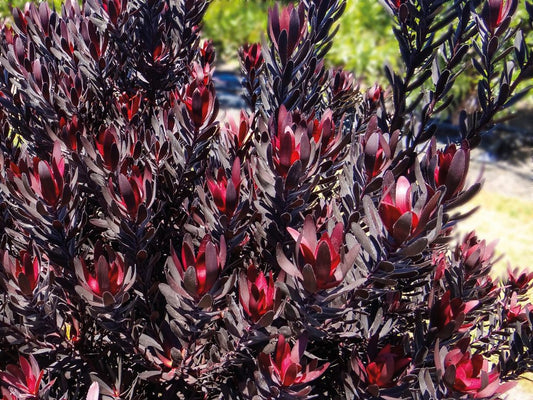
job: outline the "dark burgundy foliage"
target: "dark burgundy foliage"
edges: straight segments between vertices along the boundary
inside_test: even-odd
[[[526,95],[533,72],[533,58],[520,27],[511,29],[516,0],[387,0],[404,64],[398,71],[386,68],[387,80],[361,89],[353,74],[340,68],[328,70],[323,63],[346,3],[342,0],[307,0],[270,10],[264,43],[244,46],[240,52],[246,108],[235,120],[220,121],[214,79],[215,49],[199,37],[208,0],[85,0],[82,5],[69,0],[57,11],[44,3],[13,11],[12,23],[0,27],[0,375],[3,399],[224,399],[357,398],[368,399],[499,398],[521,374],[533,370],[532,272],[515,269],[502,279],[491,278],[495,247],[471,233],[459,239],[454,228],[464,216],[455,210],[475,195],[482,185],[467,176],[470,154],[501,111]],[[445,145],[435,142],[436,121],[452,100],[450,89],[467,63],[479,73],[477,110],[459,115],[460,142]]]
[[[240,302],[245,312],[249,315],[253,322],[258,323],[265,323],[269,318],[271,320],[277,307],[276,294],[277,291],[274,283],[272,271],[269,274],[268,281],[263,272],[258,270],[252,263],[248,268],[247,273],[241,272],[239,282],[239,296]]]
[[[396,379],[405,369],[411,362],[411,358],[405,356],[402,346],[392,346],[388,343],[377,355],[373,360],[369,361],[366,367],[367,379],[368,385],[373,385],[382,388],[392,387],[396,385]]]

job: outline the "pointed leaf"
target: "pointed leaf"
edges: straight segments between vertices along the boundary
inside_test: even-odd
[[[185,271],[183,281],[183,285],[187,292],[193,297],[197,297],[197,292],[198,286],[196,272],[196,268],[193,266],[191,266]]]
[[[90,387],[87,395],[86,400],[98,400],[99,398],[99,388],[98,381],[97,383],[96,381],[92,383]]]
[[[309,264],[305,264],[302,270],[302,279],[304,288],[310,293],[315,293],[317,289],[317,281],[312,267]]]
[[[303,276],[299,269],[291,262],[287,258],[283,252],[281,244],[278,243],[276,250],[276,259],[280,268],[284,270],[286,273],[303,281]]]

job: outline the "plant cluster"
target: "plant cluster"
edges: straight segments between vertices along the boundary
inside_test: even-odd
[[[220,122],[213,74],[215,55],[211,42],[200,41],[201,20],[210,2],[203,0],[85,0],[81,6],[75,0],[66,0],[59,13],[44,3],[13,11],[13,23],[0,29],[0,377],[3,399],[210,399],[381,398],[385,399],[498,398],[520,375],[533,369],[533,314],[528,300],[533,274],[513,269],[499,282],[490,277],[494,247],[472,233],[455,240],[455,225],[464,216],[453,210],[476,194],[482,183],[466,183],[470,154],[498,112],[526,94],[516,87],[533,76],[533,58],[520,30],[508,30],[517,0],[387,0],[387,9],[394,16],[404,67],[399,73],[387,68],[388,88],[376,85],[361,93],[352,75],[340,68],[329,70],[323,64],[345,5],[344,0],[309,0],[270,9],[264,43],[244,46],[240,52],[246,110],[235,120]],[[450,89],[468,59],[479,73],[478,109],[460,116],[461,141],[444,146],[436,143],[434,118],[451,102]]]

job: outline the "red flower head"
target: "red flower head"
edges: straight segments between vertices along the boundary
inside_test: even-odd
[[[497,242],[492,242],[488,246],[484,240],[479,241],[474,230],[465,236],[462,243],[457,246],[454,256],[456,260],[461,261],[464,265],[467,276],[475,276],[490,267],[492,259],[494,255],[494,249]]]
[[[203,41],[202,46],[198,48],[199,52],[200,60],[202,66],[212,65],[215,61],[215,55],[216,55],[212,40],[207,40]]]
[[[297,268],[284,258],[278,250],[278,261],[283,269],[288,273],[299,278],[304,282],[304,286],[309,292],[313,293],[319,290],[328,289],[336,286],[340,284],[348,271],[352,266],[359,251],[359,247],[355,246],[345,255],[341,254],[344,238],[344,228],[342,223],[337,223],[331,233],[324,232],[318,240],[315,222],[311,216],[307,216],[301,233],[292,228],[286,228],[296,242],[299,249],[296,256]]]
[[[446,186],[446,192],[443,200],[447,200],[458,194],[463,189],[468,171],[469,165],[470,151],[466,142],[458,150],[454,144],[446,146],[444,150],[438,150],[436,155],[437,161],[434,172],[435,189],[441,186]]]
[[[466,314],[480,303],[476,300],[469,301],[465,303],[459,298],[455,298],[451,299],[451,293],[448,289],[442,297],[435,302],[431,310],[431,326],[437,329],[437,335],[440,337],[449,337],[451,333],[456,331],[461,333],[467,331],[473,324],[463,324]]]
[[[508,278],[506,284],[510,286],[512,290],[516,291],[520,294],[525,294],[533,285],[533,272],[520,270],[519,268],[512,269],[508,267],[507,273],[508,271]]]
[[[62,196],[64,187],[65,164],[65,160],[61,155],[61,149],[58,141],[54,147],[51,164],[36,157],[33,159],[33,175],[30,176],[31,180],[31,185],[36,194],[40,196],[49,206],[54,207],[58,204]]]
[[[161,377],[161,381],[168,381],[174,379],[180,372],[182,363],[186,363],[196,356],[187,352],[180,341],[172,331],[170,324],[166,321],[162,321],[159,327],[156,327],[154,331],[150,336],[149,340],[142,340],[147,338],[145,334],[139,343],[140,349],[149,363],[154,367],[162,372]],[[178,358],[175,354],[179,354]]]
[[[253,80],[257,72],[261,67],[264,63],[263,56],[261,50],[261,46],[258,42],[253,44],[245,44],[240,50],[240,56],[243,67],[250,77]]]
[[[207,185],[216,205],[220,212],[231,218],[233,215],[238,205],[239,201],[240,185],[241,181],[240,172],[240,162],[239,158],[236,158],[233,164],[231,178],[229,181],[227,178],[224,169],[220,168],[217,175],[216,180],[208,176],[207,179]]]
[[[377,355],[374,360],[369,363],[366,368],[367,378],[368,385],[376,385],[381,388],[392,387],[396,385],[396,380],[400,374],[404,371],[407,366],[411,361],[411,357],[405,357],[404,351],[402,346],[392,346],[388,343]]]
[[[254,323],[257,323],[263,315],[274,309],[275,287],[272,272],[270,272],[268,281],[262,271],[258,271],[252,263],[248,268],[247,274],[241,273],[239,280],[239,296],[240,302],[244,310],[251,318]]]
[[[107,12],[112,23],[115,25],[117,24],[118,18],[122,10],[122,4],[121,0],[102,0],[102,5],[103,9]]]
[[[45,398],[48,389],[52,386],[55,380],[52,381],[41,388],[41,382],[45,371],[40,369],[33,355],[30,354],[28,359],[19,354],[19,365],[15,365],[11,364],[7,365],[5,372],[0,372],[0,379],[9,386],[16,398],[20,398],[24,399],[29,398]]]
[[[22,157],[18,162],[18,164],[13,163],[15,162],[10,161],[6,169],[6,174],[9,180],[13,181],[15,177],[21,179],[22,179],[22,175],[25,174],[31,179],[32,175],[25,160]]]
[[[305,13],[304,4],[300,3],[296,9],[292,3],[280,10],[277,4],[273,8],[269,10],[268,27],[268,36],[271,41],[280,54],[282,64],[286,63],[288,57],[291,57],[294,51],[306,32]],[[284,45],[286,48],[279,48]]]
[[[506,311],[505,319],[507,323],[512,323],[516,321],[525,322],[527,319],[527,312],[533,311],[533,305],[529,304],[530,303],[523,305],[518,303],[518,294],[515,292],[513,292],[509,301],[509,305],[505,307]]]
[[[419,220],[419,214],[413,210],[411,184],[405,176],[401,176],[394,185],[392,185],[383,198],[379,207],[379,213],[384,224],[387,230],[398,243],[402,243],[410,237],[417,229]]]
[[[112,294],[116,294],[121,290],[124,280],[124,269],[123,260],[118,257],[113,263],[108,263],[103,255],[98,258],[95,267],[95,271],[94,275],[89,273],[86,267],[84,269],[84,275],[85,281],[93,293],[98,296],[102,296],[104,292],[109,292]]]
[[[330,88],[333,95],[335,97],[343,98],[346,95],[352,95],[354,91],[357,87],[353,73],[346,71],[341,68],[336,68],[329,71],[332,77],[330,81]]]
[[[194,128],[198,130],[208,124],[212,123],[215,118],[218,111],[218,104],[215,92],[215,88],[210,76],[208,66],[206,71],[201,66],[197,65],[193,72],[193,80],[186,86],[185,93],[183,100]]]
[[[444,276],[444,274],[448,267],[448,261],[445,252],[434,252],[432,255],[432,264],[435,265],[435,271],[434,280],[437,281],[441,280]]]
[[[275,154],[273,160],[276,168],[278,172],[282,177],[286,177],[289,169],[296,161],[300,159],[300,146],[296,144],[295,134],[289,128],[273,139],[273,149]]]
[[[287,177],[289,170],[294,163],[300,160],[305,167],[309,159],[311,150],[310,141],[307,132],[307,125],[304,121],[298,120],[298,115],[293,115],[287,111],[284,105],[279,108],[276,133],[272,138],[272,159],[276,170],[281,177]]]
[[[80,285],[77,289],[83,297],[93,305],[101,306],[102,301],[106,307],[123,303],[128,297],[123,295],[131,288],[135,280],[135,274],[131,268],[126,269],[123,258],[118,254],[114,253],[111,249],[107,249],[107,258],[104,253],[102,243],[98,242],[95,246],[94,255],[94,271],[92,274],[87,267],[85,260],[75,259],[76,272]]]
[[[336,143],[338,138],[335,132],[335,124],[333,118],[333,114],[331,110],[327,109],[322,116],[321,120],[313,119],[312,122],[311,138],[315,141],[314,142],[320,145],[320,153],[323,154],[327,153]]]
[[[374,104],[378,103],[381,98],[383,91],[383,90],[379,84],[375,83],[374,85],[370,87],[367,91],[367,97],[368,101]]]
[[[444,360],[444,367],[447,368],[451,366],[455,367],[455,377],[453,381],[448,383],[451,388],[458,392],[467,394],[473,398],[487,398],[497,394],[503,393],[514,386],[515,382],[511,382],[503,385],[500,384],[499,373],[496,369],[489,371],[488,361],[480,354],[471,355],[469,348],[463,349],[465,343],[459,342],[456,348],[452,349],[446,356]]]
[[[114,127],[112,127],[99,132],[95,137],[95,142],[96,148],[102,159],[105,167],[110,170],[115,170],[118,165],[120,157],[118,146],[118,141],[116,131]]]
[[[189,295],[198,300],[211,290],[218,279],[221,272],[225,265],[226,257],[226,250],[224,238],[221,237],[220,247],[214,244],[209,234],[205,235],[200,244],[196,257],[194,254],[194,249],[191,236],[187,234],[182,245],[181,258],[181,262],[175,253],[172,254],[172,258],[180,276],[184,283],[184,287]]]
[[[7,251],[3,254],[3,263],[6,270],[16,281],[21,292],[26,296],[31,296],[38,284],[41,270],[39,258],[36,256],[32,259],[30,254],[26,251],[22,250],[19,257],[13,262]]]
[[[70,150],[77,151],[78,147],[78,135],[84,130],[77,115],[73,115],[68,121],[65,117],[61,117],[59,121],[59,127],[61,131],[59,135],[64,143],[67,145]]]
[[[169,47],[164,44],[159,38],[156,43],[157,43],[154,47],[151,55],[152,61],[155,64],[163,62],[168,58],[170,51]]]
[[[285,339],[283,335],[279,335],[274,357],[261,352],[258,359],[260,366],[276,385],[287,388],[292,386],[305,384],[321,376],[329,366],[327,362],[317,370],[317,359],[313,359],[304,370],[300,362],[305,350],[307,340],[304,336],[299,338],[292,349]]]
[[[253,120],[253,116],[248,116],[244,110],[241,110],[238,122],[230,116],[228,116],[228,120],[226,123],[224,131],[228,134],[228,136],[235,146],[235,148],[241,149],[247,143],[248,143],[252,135],[250,128]]]
[[[517,0],[486,0],[486,2],[482,12],[482,17],[489,31],[493,34],[498,27],[503,23],[506,18],[514,14],[516,10],[517,6]]]
[[[392,156],[395,150],[397,141],[397,136],[396,134],[391,137],[383,134],[377,125],[377,117],[373,116],[369,121],[365,135],[362,141],[362,143],[364,154],[365,172],[367,177],[367,181],[369,181],[380,174],[390,165]]]
[[[118,183],[119,195],[115,194],[113,187],[113,183],[112,178],[109,178],[109,186],[110,190],[114,195],[116,202],[123,213],[133,221],[137,221],[139,208],[143,203],[146,205],[152,201],[153,194],[152,187],[152,174],[149,168],[145,167],[143,172],[139,166],[135,165],[131,167],[129,173],[125,167],[118,177]]]

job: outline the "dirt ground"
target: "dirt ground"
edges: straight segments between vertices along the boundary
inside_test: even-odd
[[[481,172],[484,183],[483,189],[488,192],[496,193],[510,197],[515,197],[527,201],[533,202],[533,158],[529,157],[525,159],[510,161],[499,161],[491,160],[485,151],[476,150],[472,152],[469,176],[471,180],[475,179]]]

